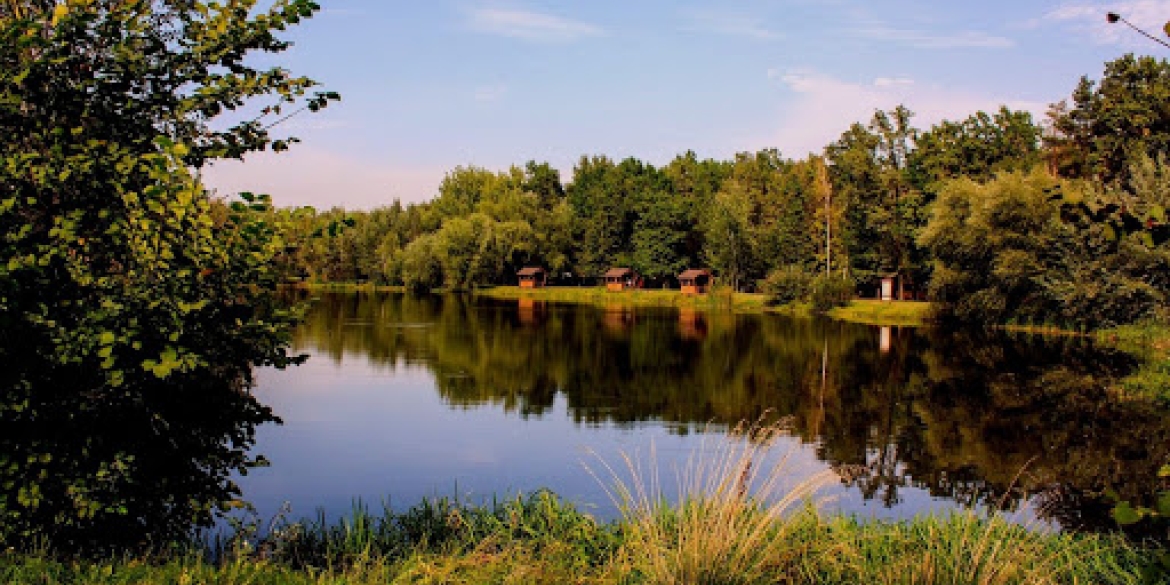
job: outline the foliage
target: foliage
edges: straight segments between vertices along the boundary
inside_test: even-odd
[[[964,177],[979,181],[991,179],[996,173],[1014,171],[1029,171],[1040,162],[1040,127],[1033,123],[1031,114],[1025,111],[1013,111],[1005,106],[993,114],[980,111],[960,122],[944,121],[915,137],[915,150],[909,155],[908,164],[913,181],[919,189],[937,194],[938,189],[949,179]]]
[[[808,299],[813,281],[815,277],[800,267],[788,266],[773,271],[760,285],[761,292],[767,296],[769,305],[781,305]]]
[[[274,115],[299,102],[315,111],[337,96],[326,93],[305,97],[315,83],[278,69],[259,71],[244,63],[253,52],[279,52],[288,46],[274,34],[313,14],[317,5],[304,0],[280,0],[266,10],[251,10],[254,2],[107,2],[22,1],[0,5],[0,207],[0,361],[4,362],[0,415],[4,456],[0,456],[0,542],[10,546],[39,540],[65,550],[161,545],[211,521],[213,512],[238,494],[229,477],[258,463],[247,455],[255,425],[275,418],[247,394],[254,365],[287,366],[298,360],[286,352],[293,312],[282,309],[270,293],[277,281],[269,261],[285,247],[266,198],[249,195],[229,206],[211,200],[191,169],[213,158],[236,157],[266,147],[282,150],[289,141],[271,139],[262,117],[225,127],[211,121],[257,97],[272,97],[264,112]],[[37,462],[31,473],[16,473],[16,460]]]
[[[846,205],[845,223],[846,250],[853,277],[860,282],[871,282],[881,273],[899,272],[913,282],[924,282],[923,251],[917,247],[916,235],[925,223],[925,208],[929,201],[911,181],[910,157],[918,130],[911,126],[912,112],[900,105],[889,112],[878,110],[867,125],[856,123],[835,142],[826,147],[827,156],[832,163],[831,172],[834,192]]]
[[[920,242],[934,251],[936,262],[931,292],[944,318],[985,324],[1022,323],[1054,323],[1071,327],[1099,327],[1128,322],[1151,316],[1163,300],[1168,269],[1165,244],[1147,224],[1132,217],[1118,205],[1106,202],[1106,196],[1081,183],[1060,183],[1038,170],[1028,175],[1016,173],[1001,175],[983,185],[967,180],[953,181],[943,192]]]
[[[855,284],[851,279],[837,275],[819,275],[810,282],[809,293],[809,300],[815,313],[825,313],[834,308],[846,306],[854,298]]]
[[[740,533],[721,543],[713,538],[721,532],[698,534],[699,543],[673,538],[649,544],[636,535],[638,530],[657,530],[670,537],[684,508],[663,506],[662,513],[637,524],[596,522],[554,496],[535,494],[480,507],[431,501],[399,514],[352,516],[327,527],[305,521],[287,526],[281,537],[291,544],[304,537],[334,551],[321,556],[293,557],[290,549],[274,541],[213,565],[196,553],[160,558],[114,558],[72,563],[33,554],[0,553],[0,579],[15,585],[85,583],[97,585],[129,583],[248,583],[275,585],[409,583],[509,583],[560,584],[678,583],[689,567],[656,565],[663,555],[683,555],[672,541],[697,553],[692,560],[715,568],[710,578],[687,583],[948,583],[1041,585],[1063,583],[1139,584],[1145,567],[1138,549],[1115,537],[1035,533],[1001,518],[982,518],[973,513],[921,518],[905,522],[866,521],[799,510],[770,526],[748,507],[728,511],[729,522],[757,522],[769,532],[755,537],[761,542],[773,539],[771,549],[741,550],[759,562],[744,564],[720,554],[748,542],[751,533]],[[411,515],[452,535],[434,541],[396,525]],[[393,541],[396,545],[385,555],[379,543]],[[690,506],[712,505],[706,499]]]
[[[1104,76],[1099,83],[1083,77],[1071,95],[1072,103],[1062,102],[1049,109],[1050,133],[1044,138],[1049,152],[1051,168],[1062,176],[1077,178],[1095,178],[1106,184],[1128,181],[1130,164],[1141,156],[1155,158],[1170,151],[1170,65],[1163,59],[1129,54],[1106,64]]]

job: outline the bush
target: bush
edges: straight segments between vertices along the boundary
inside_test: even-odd
[[[811,282],[809,298],[814,312],[821,313],[827,312],[833,308],[846,305],[853,298],[855,286],[852,280],[846,277],[836,276],[822,276],[815,277]]]
[[[783,305],[798,301],[807,300],[810,294],[814,277],[801,267],[797,266],[787,266],[778,269],[769,274],[767,278],[760,282],[760,289],[767,297],[766,304],[770,306]]]

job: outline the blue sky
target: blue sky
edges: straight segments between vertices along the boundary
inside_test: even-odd
[[[731,158],[736,152],[772,147],[795,159],[819,151],[855,121],[866,121],[875,109],[907,104],[919,128],[1004,104],[1042,115],[1048,104],[1067,97],[1081,75],[1099,77],[1105,62],[1128,52],[1170,56],[1168,51],[1119,24],[1108,26],[1103,16],[1110,9],[1156,34],[1170,17],[1170,0],[1138,0],[1125,2],[997,0],[978,2],[829,0],[626,1],[474,0],[319,0],[324,11],[289,33],[295,48],[274,60],[295,73],[313,77],[344,98],[320,114],[298,116],[280,127],[304,140],[284,154],[253,154],[244,163],[220,162],[205,173],[206,182],[222,194],[245,190],[270,193],[277,204],[366,209],[394,201],[423,201],[433,197],[443,176],[454,167],[473,165],[499,171],[531,159],[553,163],[568,182],[574,162],[583,154],[637,157],[658,165],[689,149],[704,157]]]

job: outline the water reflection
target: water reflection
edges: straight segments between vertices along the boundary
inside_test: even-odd
[[[1105,388],[1135,365],[1127,356],[1098,350],[1083,339],[940,333],[899,328],[880,329],[827,321],[701,313],[671,309],[588,308],[530,302],[488,302],[459,297],[380,295],[322,295],[298,335],[298,345],[335,360],[356,354],[386,369],[420,364],[432,373],[438,393],[449,406],[465,409],[492,406],[528,419],[553,413],[559,400],[577,425],[636,428],[645,423],[660,423],[678,433],[689,433],[709,423],[726,424],[772,416],[791,426],[791,432],[842,475],[844,483],[870,500],[895,507],[910,488],[963,504],[1011,505],[1028,500],[1042,504],[1041,515],[1066,527],[1112,527],[1104,492],[1112,487],[1127,499],[1151,493],[1157,468],[1169,457],[1170,417],[1145,405],[1116,399]]]

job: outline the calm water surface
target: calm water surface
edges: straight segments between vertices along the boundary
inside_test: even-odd
[[[949,334],[904,328],[881,328],[776,316],[737,316],[672,309],[627,309],[389,294],[320,294],[296,338],[297,349],[312,356],[307,364],[287,371],[261,371],[257,394],[285,423],[260,427],[256,449],[273,463],[239,480],[245,496],[267,517],[288,501],[296,517],[323,509],[328,516],[344,515],[356,499],[403,508],[429,496],[460,496],[474,501],[547,487],[605,518],[616,514],[600,483],[586,469],[628,454],[648,458],[652,445],[665,480],[697,449],[711,447],[738,421],[771,418],[785,426],[795,475],[829,469],[834,477],[825,506],[866,517],[896,518],[969,505],[1001,505],[1049,525],[1084,528],[1109,527],[1106,488],[1140,495],[1169,454],[1170,420],[1163,412],[1110,399],[1103,388],[1135,366],[1129,357],[1097,350],[1080,339]]]

